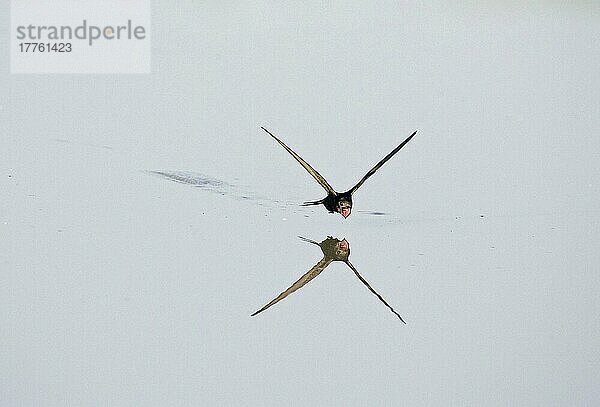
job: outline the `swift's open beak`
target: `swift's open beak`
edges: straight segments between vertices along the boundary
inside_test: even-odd
[[[351,213],[351,208],[342,208],[340,214],[345,218],[347,218]]]
[[[341,250],[346,251],[348,250],[349,246],[349,245],[348,241],[344,238],[340,243],[339,246]]]

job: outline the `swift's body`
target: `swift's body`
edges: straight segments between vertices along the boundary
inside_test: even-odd
[[[295,152],[282,141],[265,128],[260,127],[266,132],[293,156],[302,166],[327,192],[327,196],[321,200],[304,202],[303,205],[324,205],[327,210],[331,213],[338,212],[346,219],[351,213],[353,203],[352,198],[353,193],[370,177],[401,149],[416,135],[417,131],[414,132],[406,139],[379,162],[354,186],[346,192],[336,192],[320,173],[319,173]]]

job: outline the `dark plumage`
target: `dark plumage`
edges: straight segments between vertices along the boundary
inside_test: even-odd
[[[260,127],[272,137],[294,157],[302,166],[327,192],[327,196],[321,200],[305,202],[303,205],[318,205],[323,204],[330,213],[339,212],[345,219],[351,214],[352,204],[352,194],[370,177],[382,166],[410,141],[418,131],[414,132],[406,139],[380,161],[370,170],[365,175],[358,183],[349,190],[345,192],[336,192],[320,173],[319,173],[295,152],[278,138],[265,128]]]

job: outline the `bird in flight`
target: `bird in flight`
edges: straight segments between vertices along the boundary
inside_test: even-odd
[[[370,177],[402,148],[416,135],[417,131],[414,132],[380,161],[370,170],[348,191],[339,193],[334,190],[324,177],[295,152],[277,137],[264,127],[260,127],[272,137],[296,159],[309,174],[324,188],[327,193],[325,198],[315,201],[309,201],[302,204],[304,206],[323,204],[330,213],[338,212],[346,219],[351,213],[352,205],[352,194]]]
[[[349,260],[350,249],[349,244],[346,239],[341,240],[328,236],[326,239],[319,243],[315,241],[299,236],[304,241],[320,246],[323,253],[323,258],[314,266],[287,289],[270,302],[254,313],[251,316],[257,315],[288,296],[288,295],[301,288],[317,276],[330,264],[334,261],[342,261],[349,267],[363,284],[404,323],[407,324],[402,318],[385,300],[381,295],[377,293],[361,275]]]

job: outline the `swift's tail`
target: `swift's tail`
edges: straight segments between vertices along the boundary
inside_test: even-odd
[[[306,242],[314,244],[318,246],[319,246],[321,245],[317,242],[313,240],[300,236],[297,236],[301,239]]]
[[[322,198],[321,200],[315,201],[308,201],[301,204],[301,206],[307,206],[318,205],[323,204],[324,200]]]

